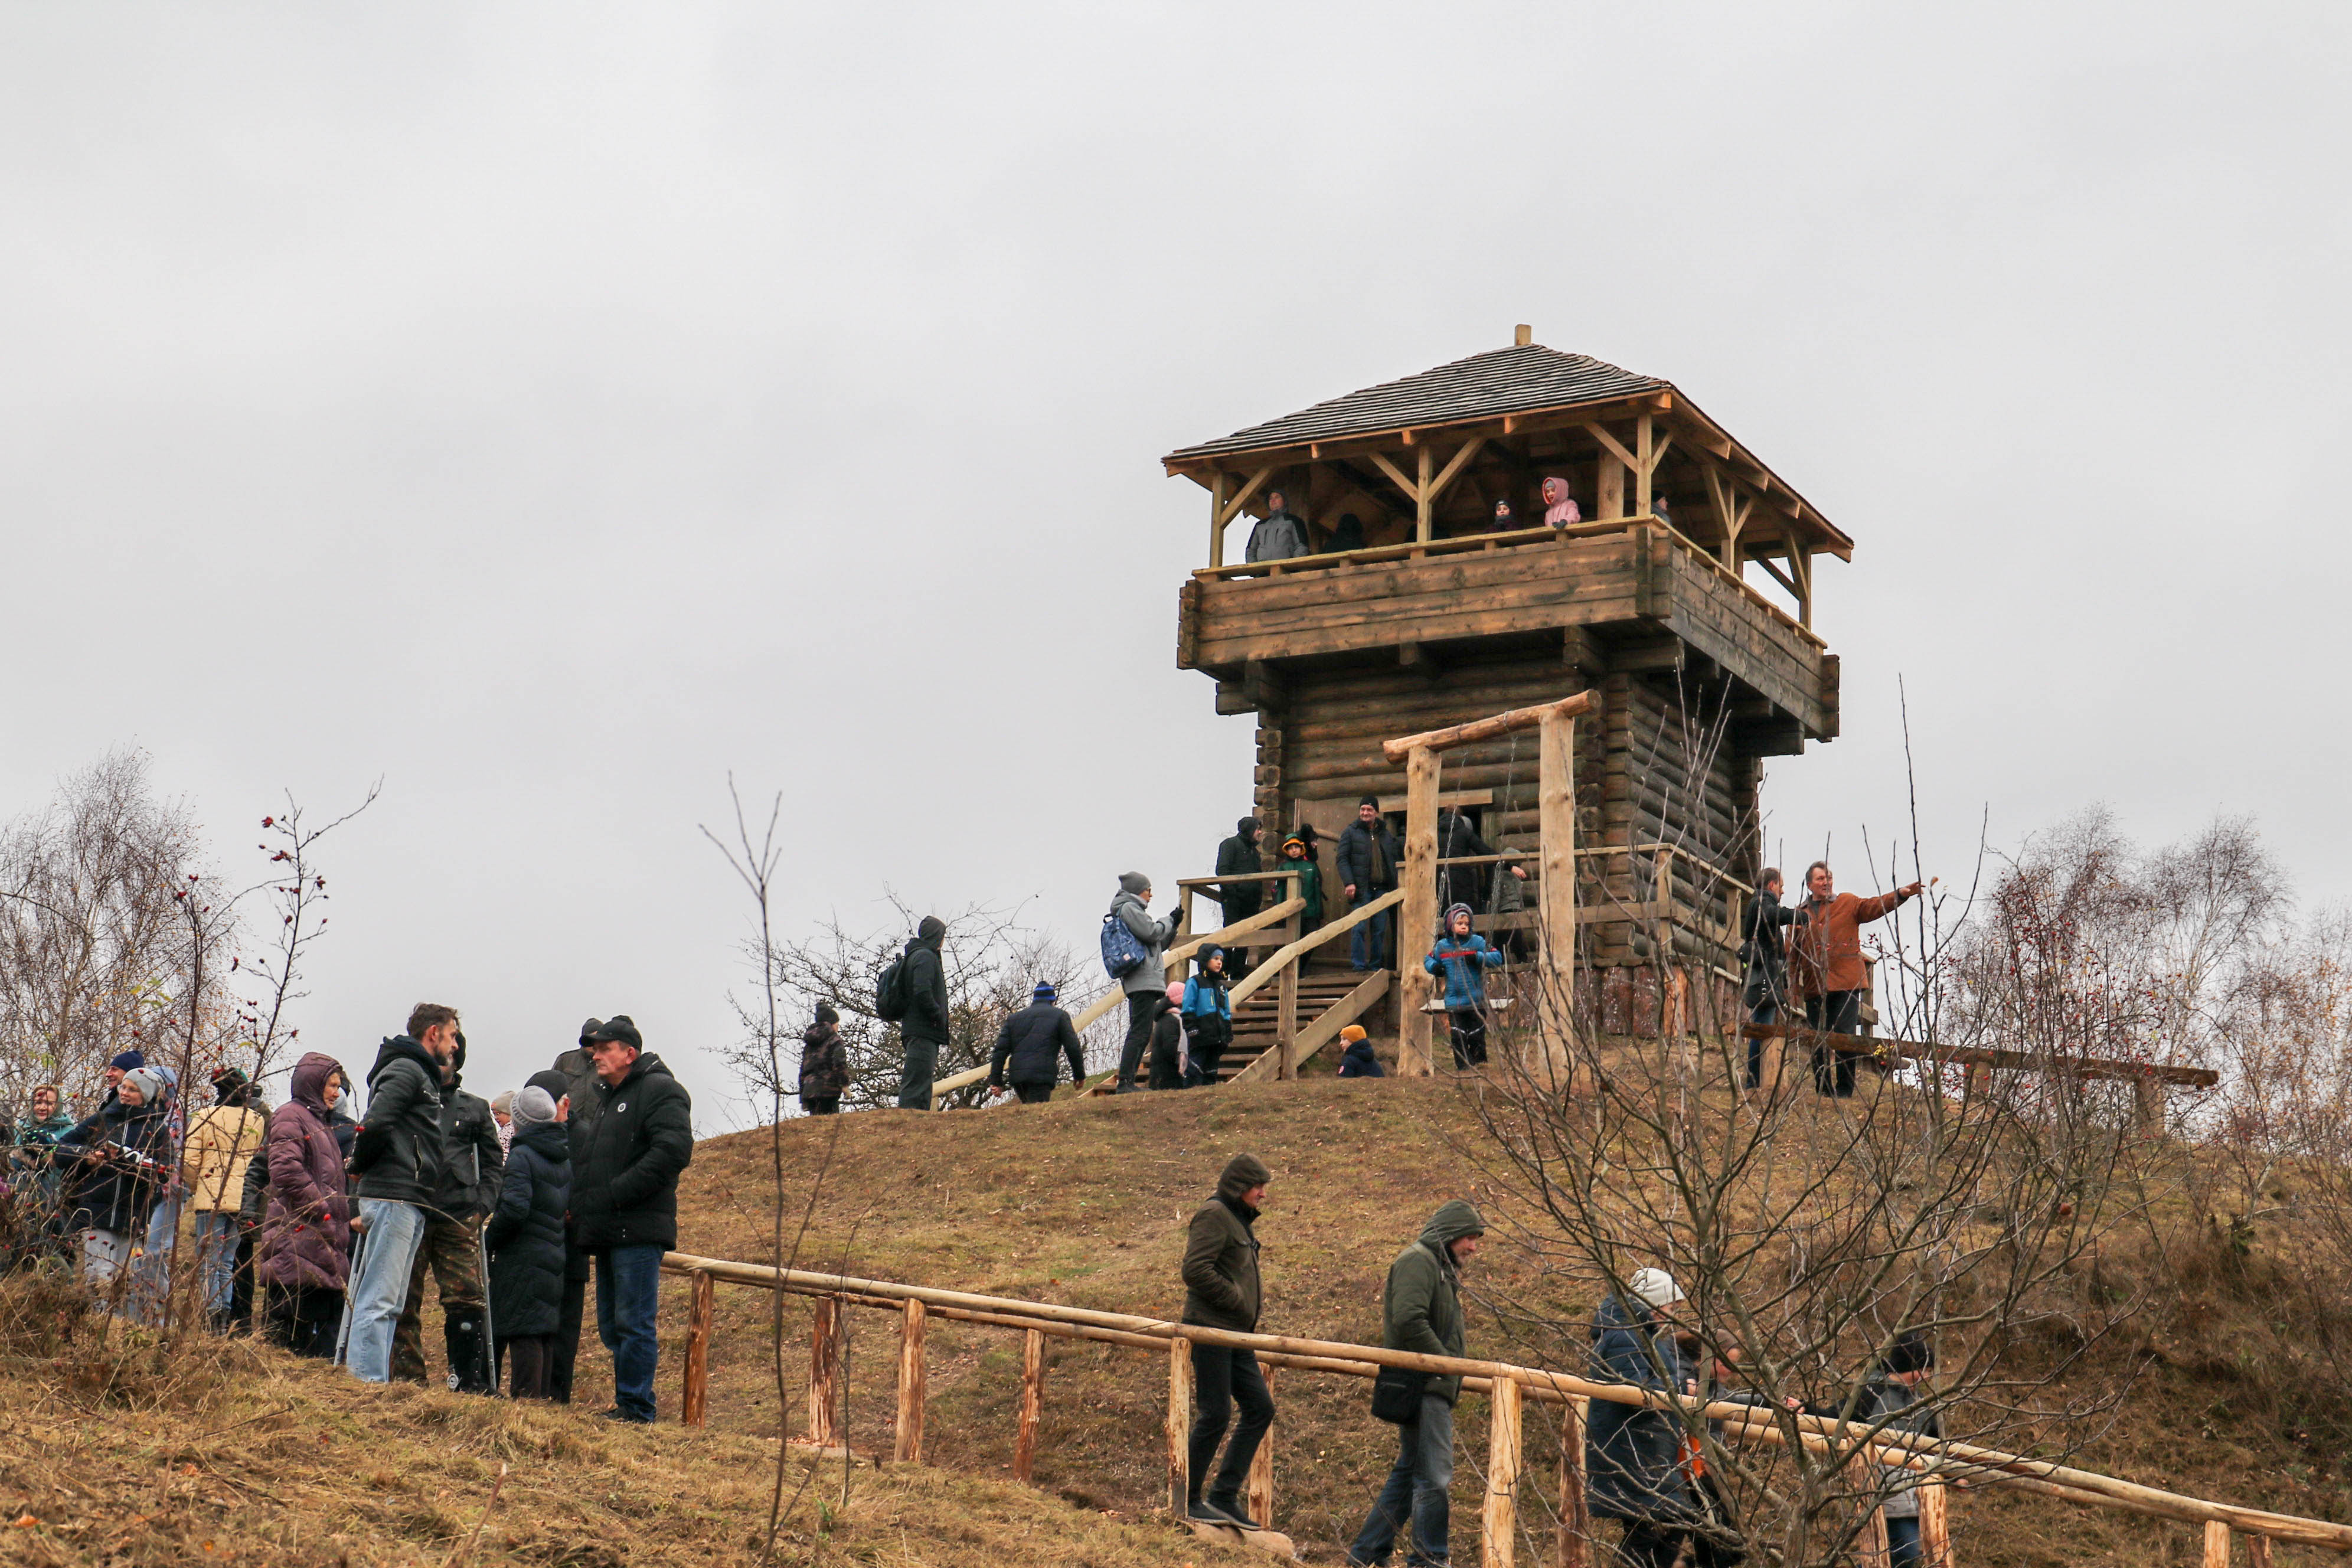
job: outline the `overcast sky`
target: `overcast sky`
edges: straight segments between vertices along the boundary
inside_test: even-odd
[[[2342,5],[1283,5],[6,6],[0,51],[0,535],[10,648],[0,816],[36,808],[60,776],[121,742],[143,747],[239,871],[284,788],[321,811],[385,793],[325,854],[335,900],[303,1034],[360,1070],[419,998],[461,1005],[486,1092],[544,1064],[586,1014],[632,1013],[718,1129],[745,902],[696,826],[727,812],[727,775],[786,803],[785,924],[879,921],[887,888],[924,907],[1031,899],[1036,922],[1087,944],[1119,870],[1198,875],[1248,801],[1252,721],[1214,717],[1211,680],[1173,668],[1175,590],[1204,550],[1202,492],[1156,466],[1166,450],[1509,341],[1512,328],[1676,384],[1856,539],[1853,563],[1821,566],[1817,625],[1843,659],[1843,738],[1769,769],[1769,835],[1791,858],[1903,820],[1897,677],[1906,681],[1932,870],[1966,875],[1980,815],[2000,843],[2100,800],[2153,841],[2224,811],[2255,816],[2308,903],[2352,897],[2344,811],[2347,521],[2334,468],[2347,421],[2347,32]]]

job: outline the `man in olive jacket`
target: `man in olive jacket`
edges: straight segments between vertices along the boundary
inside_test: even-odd
[[[458,1392],[487,1394],[495,1391],[494,1361],[486,1331],[486,1284],[481,1270],[480,1222],[493,1209],[503,1184],[504,1152],[488,1100],[460,1088],[467,1049],[461,1031],[449,1059],[440,1067],[442,1168],[433,1202],[425,1208],[425,1223],[394,1341],[393,1379],[422,1384],[427,1381],[421,1319],[427,1276],[432,1276],[440,1299],[449,1384]]]
[[[656,1417],[653,1386],[658,1355],[655,1327],[661,1258],[677,1244],[676,1186],[693,1152],[689,1095],[656,1057],[642,1054],[642,1036],[626,1015],[616,1015],[590,1033],[599,1105],[593,1120],[572,1132],[571,1211],[580,1248],[594,1258],[599,1335],[614,1360],[616,1404],[607,1418],[649,1425]]]
[[[390,1381],[394,1331],[425,1229],[426,1210],[436,1200],[443,1165],[441,1067],[456,1050],[458,1018],[454,1007],[422,1003],[411,1011],[405,1034],[384,1039],[367,1079],[369,1100],[349,1156],[359,1212],[352,1227],[362,1237],[346,1298],[347,1363],[355,1377],[378,1384]]]
[[[1194,1342],[1191,1348],[1198,1412],[1190,1434],[1188,1516],[1205,1522],[1263,1530],[1270,1521],[1251,1520],[1239,1495],[1257,1448],[1272,1423],[1276,1410],[1253,1350]],[[1215,1194],[1192,1215],[1181,1272],[1187,1291],[1181,1321],[1247,1333],[1256,1331],[1262,1302],[1254,1223],[1261,1212],[1271,1173],[1255,1156],[1244,1152],[1233,1157],[1220,1176]],[[1203,1483],[1236,1404],[1241,1416],[1222,1468],[1203,1500]]]
[[[1448,1561],[1449,1495],[1453,1459],[1453,1414],[1461,1382],[1458,1376],[1432,1376],[1425,1386],[1418,1419],[1400,1426],[1400,1454],[1347,1558],[1353,1564],[1383,1564],[1409,1518],[1412,1528],[1411,1563],[1441,1564]],[[1383,1346],[1388,1349],[1461,1358],[1465,1352],[1459,1286],[1460,1271],[1476,1251],[1486,1226],[1474,1205],[1457,1198],[1438,1207],[1416,1241],[1397,1257],[1389,1272],[1383,1300]]]

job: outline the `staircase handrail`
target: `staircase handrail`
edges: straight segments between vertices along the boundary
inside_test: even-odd
[[[1363,905],[1342,919],[1325,925],[1282,948],[1263,962],[1229,992],[1229,1005],[1237,1007],[1266,982],[1308,952],[1349,931],[1380,912],[1402,903],[1406,890],[1401,886]]]

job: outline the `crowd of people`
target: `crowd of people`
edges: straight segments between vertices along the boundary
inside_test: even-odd
[[[1255,525],[1244,549],[1244,561],[1253,563],[1361,550],[1367,548],[1366,528],[1359,513],[1343,511],[1318,543],[1306,520],[1289,508],[1286,491],[1276,489],[1268,492],[1265,513]],[[1567,479],[1550,475],[1540,480],[1539,490],[1543,510],[1538,521],[1524,521],[1509,497],[1496,498],[1485,518],[1465,530],[1448,530],[1450,537],[1472,533],[1502,533],[1538,526],[1555,529],[1570,527],[1585,521]],[[1662,493],[1652,496],[1651,513],[1672,527],[1672,515],[1667,498]]]
[[[615,1420],[654,1420],[655,1318],[661,1256],[677,1244],[676,1186],[692,1154],[691,1100],[625,1015],[585,1021],[576,1044],[520,1086],[488,1100],[463,1087],[467,1046],[454,1007],[419,1004],[401,1034],[384,1038],[366,1076],[366,1117],[351,1114],[352,1075],[328,1054],[305,1053],[290,1071],[287,1100],[271,1110],[242,1071],[226,1067],[211,1075],[212,1106],[184,1117],[173,1070],[127,1050],[109,1063],[99,1109],[76,1122],[55,1084],[37,1087],[7,1149],[8,1233],[19,1253],[62,1255],[129,1315],[152,1321],[164,1312],[173,1261],[187,1259],[205,1326],[222,1332],[255,1328],[297,1353],[337,1361],[362,1382],[427,1381],[421,1322],[428,1281],[441,1306],[448,1385],[461,1392],[569,1401],[592,1279],[599,1336],[614,1360]]]

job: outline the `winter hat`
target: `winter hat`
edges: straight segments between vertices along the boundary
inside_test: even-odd
[[[1883,1371],[1890,1374],[1928,1371],[1936,1365],[1933,1345],[1918,1331],[1909,1331],[1901,1335],[1888,1350],[1882,1361]]]
[[[513,1113],[518,1124],[552,1122],[556,1112],[555,1100],[544,1089],[531,1085],[513,1094]]]
[[[1165,994],[1170,1002],[1181,1005],[1185,987],[1182,982],[1171,982],[1166,987]]]
[[[1344,1045],[1350,1045],[1368,1038],[1368,1031],[1360,1025],[1350,1024],[1342,1028],[1339,1037]]]
[[[542,1089],[552,1099],[562,1099],[571,1092],[571,1079],[564,1074],[551,1068],[532,1075],[526,1080],[527,1086]]]
[[[1049,981],[1040,980],[1033,988],[1033,1002],[1050,1003],[1055,1001],[1057,994],[1056,987]]]
[[[1380,805],[1379,799],[1375,795],[1367,794],[1360,798],[1359,805],[1372,805],[1377,811]]]
[[[839,1020],[839,1013],[828,1004],[819,1003],[814,1013],[814,1019],[819,1024],[837,1024]]]
[[[517,1091],[508,1090],[500,1093],[490,1100],[490,1109],[494,1114],[503,1114],[510,1117],[515,1114],[514,1108]]]
[[[1450,935],[1454,918],[1457,913],[1472,918],[1475,922],[1475,913],[1466,902],[1457,902],[1446,908],[1442,920],[1442,927]]]
[[[1301,858],[1307,855],[1307,844],[1303,837],[1297,835],[1292,835],[1285,839],[1280,847],[1280,852],[1286,857],[1295,849]]]
[[[595,1033],[604,1025],[602,1020],[592,1016],[584,1021],[580,1029],[578,1043],[583,1048],[590,1045]]]
[[[215,1070],[210,1079],[216,1104],[224,1106],[238,1106],[246,1103],[251,1088],[250,1081],[243,1072],[233,1066],[224,1066]]]
[[[1118,880],[1122,891],[1139,897],[1142,893],[1150,889],[1152,885],[1148,876],[1139,871],[1131,871],[1120,875]]]
[[[614,1042],[626,1044],[633,1048],[643,1050],[642,1036],[627,1015],[615,1015],[600,1025],[590,1036],[592,1042]]]
[[[1666,1307],[1685,1299],[1685,1293],[1668,1272],[1661,1268],[1644,1268],[1635,1272],[1629,1283],[1633,1294],[1646,1305],[1654,1310]]]
[[[946,924],[935,916],[926,916],[919,923],[917,933],[918,941],[929,942],[943,939],[947,930]]]
[[[1255,816],[1244,816],[1237,821],[1237,830],[1241,836],[1245,837],[1259,830],[1261,825]]]
[[[110,1060],[109,1067],[128,1071],[143,1068],[145,1064],[143,1054],[135,1048],[119,1053]]]
[[[1270,1171],[1256,1156],[1244,1152],[1234,1155],[1221,1173],[1217,1187],[1218,1196],[1236,1199],[1251,1188],[1269,1183],[1273,1177]]]
[[[142,1097],[142,1105],[149,1107],[156,1106],[161,1102],[164,1090],[163,1081],[155,1070],[142,1067],[130,1070],[121,1081],[123,1085],[135,1087]]]

